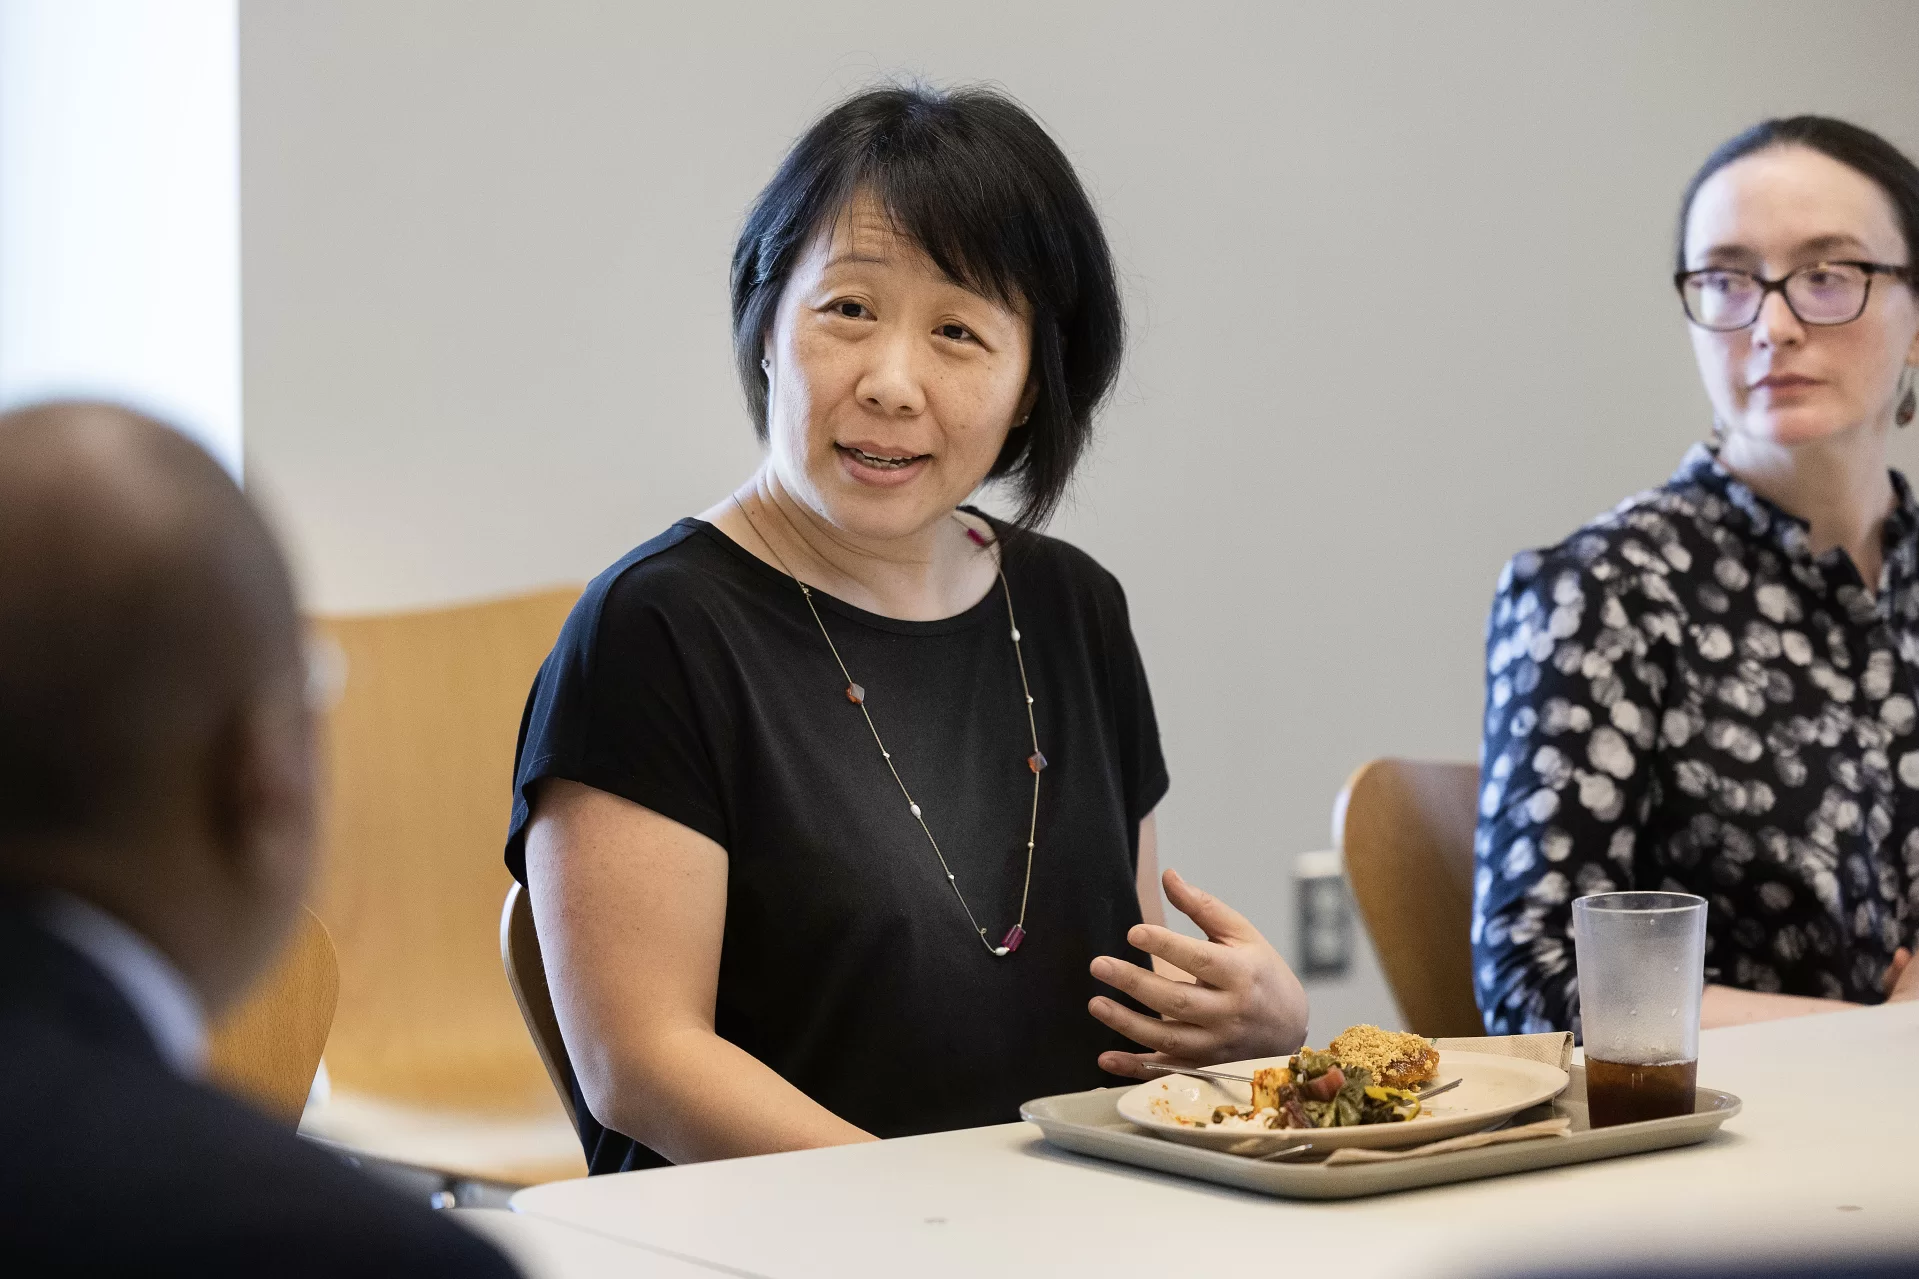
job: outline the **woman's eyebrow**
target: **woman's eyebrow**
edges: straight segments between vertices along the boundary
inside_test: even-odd
[[[862,252],[850,249],[835,254],[827,260],[824,267],[829,268],[850,264],[889,265],[892,259],[882,253]]]
[[[1826,253],[1837,250],[1864,252],[1868,251],[1864,242],[1849,234],[1837,233],[1814,237],[1802,242],[1798,247],[1798,252],[1808,254]]]
[[[1809,238],[1800,242],[1791,250],[1794,258],[1816,257],[1837,252],[1868,253],[1867,245],[1856,237],[1845,233],[1833,233]],[[1749,246],[1736,244],[1714,245],[1704,252],[1701,259],[1705,265],[1747,266],[1761,262],[1764,256]]]
[[[1718,266],[1722,265],[1743,266],[1755,264],[1760,260],[1760,255],[1750,248],[1740,245],[1716,245],[1707,249],[1699,258],[1702,265]]]

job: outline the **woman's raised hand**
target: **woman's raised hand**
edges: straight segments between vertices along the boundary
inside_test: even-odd
[[[1088,1005],[1093,1017],[1153,1051],[1142,1053],[1107,1052],[1100,1055],[1099,1066],[1110,1073],[1147,1079],[1146,1063],[1191,1066],[1294,1052],[1305,1040],[1308,1006],[1306,993],[1288,964],[1245,918],[1217,898],[1189,885],[1169,868],[1162,880],[1168,902],[1199,925],[1208,939],[1199,941],[1154,924],[1136,924],[1127,936],[1133,946],[1191,976],[1187,981],[1166,976],[1114,957],[1102,956],[1092,960],[1091,974],[1160,1014],[1159,1019],[1143,1015],[1108,997],[1095,997]]]
[[[1912,951],[1900,946],[1882,979],[1882,987],[1886,993],[1888,1002],[1919,1001],[1919,967],[1911,963]]]

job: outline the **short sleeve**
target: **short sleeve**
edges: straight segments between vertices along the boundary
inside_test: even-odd
[[[1631,884],[1635,850],[1653,793],[1653,758],[1666,680],[1648,652],[1663,623],[1627,607],[1608,568],[1527,552],[1508,565],[1495,598],[1487,633],[1487,682],[1472,928],[1475,994],[1490,1034],[1577,1029],[1578,999],[1571,930],[1571,900]]]
[[[688,644],[659,598],[671,585],[623,563],[595,582],[581,598],[537,675],[525,706],[516,753],[511,821],[506,848],[507,868],[525,882],[525,835],[535,789],[544,779],[563,778],[630,800],[727,846],[728,833],[712,738],[714,688],[688,667]]]
[[[1102,572],[1108,587],[1102,611],[1109,686],[1117,729],[1119,759],[1130,830],[1136,840],[1139,823],[1155,809],[1169,790],[1169,777],[1162,750],[1151,693],[1144,666],[1132,629],[1125,595],[1117,580]]]

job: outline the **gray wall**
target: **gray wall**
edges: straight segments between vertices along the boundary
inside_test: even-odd
[[[1919,13],[1910,2],[1542,4],[1075,3],[666,5],[504,0],[251,0],[241,8],[245,421],[249,476],[278,506],[318,609],[385,609],[586,578],[632,545],[729,491],[758,457],[728,365],[726,258],[743,207],[812,114],[884,74],[998,82],[1035,109],[1073,156],[1103,212],[1125,274],[1134,337],[1119,394],[1059,533],[1089,549],[1125,581],[1156,694],[1175,788],[1161,811],[1165,860],[1236,901],[1283,946],[1291,943],[1289,855],[1326,844],[1329,804],[1352,767],[1377,754],[1468,758],[1476,749],[1483,611],[1501,562],[1662,477],[1709,421],[1667,275],[1674,200],[1691,170],[1717,141],[1762,115],[1813,109],[1851,117],[1919,151]],[[1365,975],[1321,993],[1316,1029],[1393,1013],[1376,979]]]

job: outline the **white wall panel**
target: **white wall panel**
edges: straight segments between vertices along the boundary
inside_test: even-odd
[[[1428,4],[982,0],[962,7],[854,0],[683,5],[497,0],[251,0],[242,13],[248,456],[278,494],[320,607],[375,610],[586,578],[631,546],[728,492],[758,457],[729,365],[725,269],[740,214],[797,131],[835,98],[888,72],[1000,83],[1035,109],[1074,157],[1104,213],[1125,274],[1134,342],[1096,453],[1056,531],[1090,549],[1125,582],[1157,697],[1174,786],[1161,814],[1166,861],[1233,899],[1280,941],[1291,938],[1290,855],[1324,845],[1331,799],[1352,767],[1377,754],[1469,758],[1477,748],[1484,613],[1501,563],[1666,475],[1708,422],[1668,275],[1674,204],[1689,173],[1717,141],[1766,114],[1815,109],[1849,116],[1919,151],[1919,25],[1910,0]],[[1389,1012],[1375,980],[1322,992],[1320,1025]]]

